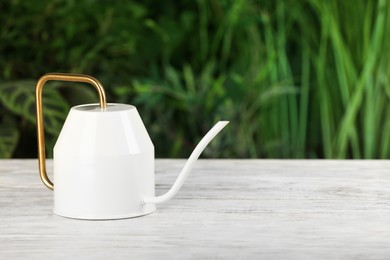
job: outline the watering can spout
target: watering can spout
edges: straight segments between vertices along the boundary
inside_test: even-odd
[[[160,196],[153,197],[149,198],[144,198],[143,202],[146,204],[150,203],[157,204],[165,202],[169,200],[175,196],[185,181],[189,173],[193,167],[196,161],[200,155],[212,139],[230,122],[228,121],[219,121],[202,139],[198,144],[190,156],[181,172],[174,184],[168,192]]]

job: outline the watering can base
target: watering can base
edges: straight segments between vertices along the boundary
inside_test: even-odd
[[[71,214],[65,213],[55,210],[53,210],[54,213],[59,216],[72,219],[91,220],[110,220],[121,219],[134,218],[144,216],[153,213],[156,209],[155,205],[154,207],[150,207],[146,210],[145,210],[138,212],[130,212],[126,214],[103,215],[91,215],[75,214]]]

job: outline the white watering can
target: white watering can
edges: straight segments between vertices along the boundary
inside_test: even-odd
[[[90,76],[74,74],[46,74],[40,78],[36,86],[36,100],[39,168],[41,179],[46,186],[54,191],[54,212],[61,216],[79,219],[115,219],[136,217],[151,213],[156,210],[156,204],[164,202],[172,198],[178,192],[195,162],[209,142],[227,125],[229,121],[220,121],[204,136],[191,155],[173,186],[165,195],[155,196],[154,147],[135,106],[123,104],[107,104],[104,90],[99,81]],[[45,83],[52,80],[61,81],[82,82],[92,84],[99,93],[100,104],[89,104],[72,107],[62,129],[54,148],[54,185],[50,180],[46,173],[44,132],[42,102],[42,90]]]

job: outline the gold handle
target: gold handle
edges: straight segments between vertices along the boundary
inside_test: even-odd
[[[101,109],[105,109],[107,105],[106,102],[106,98],[104,89],[100,82],[96,79],[90,76],[79,74],[48,73],[50,74],[46,74],[39,79],[36,86],[36,107],[37,125],[38,147],[38,154],[39,168],[40,176],[42,181],[49,189],[53,190],[54,186],[48,177],[46,171],[46,156],[45,151],[44,128],[43,116],[42,95],[42,91],[44,84],[48,81],[60,81],[79,82],[88,83],[94,86],[99,93],[100,105]]]

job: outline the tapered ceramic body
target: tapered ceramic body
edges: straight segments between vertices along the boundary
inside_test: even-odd
[[[153,212],[156,208],[154,204],[146,204],[142,201],[144,197],[154,197],[155,193],[154,170],[154,147],[136,108],[130,105],[118,104],[108,104],[104,112],[97,103],[72,107],[54,148],[54,212],[59,215],[72,218],[85,219],[114,219],[140,216]]]

